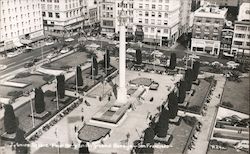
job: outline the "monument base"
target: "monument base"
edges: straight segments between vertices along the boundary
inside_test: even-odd
[[[122,88],[118,87],[117,99],[116,104],[126,104],[127,102],[127,89],[126,88]]]
[[[166,137],[162,138],[161,138],[157,136],[154,137],[155,144],[156,143],[160,143],[168,145],[172,142],[173,138],[174,137],[170,134],[169,133]]]

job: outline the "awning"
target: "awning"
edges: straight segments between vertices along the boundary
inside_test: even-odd
[[[160,39],[148,38],[144,38],[143,42],[156,43],[160,43]]]

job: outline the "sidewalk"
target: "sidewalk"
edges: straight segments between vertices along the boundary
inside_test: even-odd
[[[205,117],[198,118],[198,120],[202,123],[201,132],[198,134],[197,138],[199,139],[195,140],[195,147],[187,152],[189,154],[206,154],[210,138],[211,132],[214,126],[214,119],[217,114],[217,106],[220,102],[220,98],[217,98],[218,94],[222,94],[226,79],[222,76],[215,76],[216,81],[217,79],[217,84],[211,96],[211,100],[210,103],[207,104],[208,108],[207,113]]]

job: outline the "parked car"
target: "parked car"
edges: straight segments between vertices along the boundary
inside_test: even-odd
[[[27,68],[32,67],[35,63],[32,61],[25,63],[24,67]]]
[[[48,45],[52,45],[56,42],[52,41],[50,42],[45,42],[45,45],[50,46]]]
[[[10,58],[17,56],[19,54],[16,52],[11,52],[7,54],[7,57]]]
[[[69,52],[69,48],[64,48],[59,52],[63,54]]]
[[[4,65],[0,64],[0,70],[5,70],[7,67],[7,65]]]
[[[57,54],[55,53],[49,53],[46,58],[50,59],[56,57]]]
[[[228,68],[235,69],[240,65],[240,64],[233,61],[230,61],[226,63]]]

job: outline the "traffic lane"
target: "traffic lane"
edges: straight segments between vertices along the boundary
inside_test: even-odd
[[[13,62],[9,64],[7,68],[5,70],[1,70],[0,72],[0,76],[4,75],[16,70],[24,67],[25,63],[29,62],[30,61],[35,58],[42,58],[41,54],[40,56],[35,56],[37,57],[31,56],[27,57],[17,62]],[[46,56],[50,53],[48,52],[44,54],[44,58],[46,58]]]
[[[9,58],[4,59],[0,61],[0,65],[1,64],[7,65],[10,64],[14,62],[18,62],[18,61],[27,57],[34,56],[34,57],[42,55],[42,48],[39,48],[35,49],[29,52],[23,53],[15,57]],[[58,47],[58,45],[56,46],[55,44],[54,46],[52,45],[50,46],[44,46],[43,49],[43,53],[47,53],[53,50],[51,49],[54,47]]]

